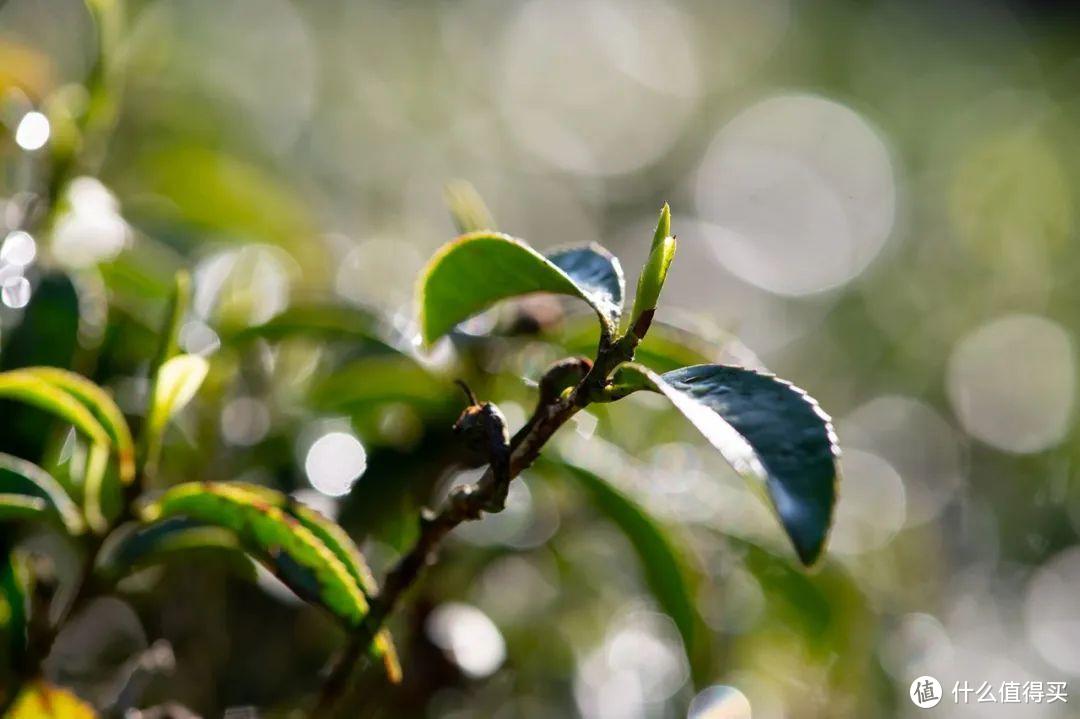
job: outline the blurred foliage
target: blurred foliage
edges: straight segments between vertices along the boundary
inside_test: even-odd
[[[907,689],[923,673],[951,683],[1078,679],[1074,597],[1080,588],[1075,329],[1080,326],[1076,227],[1080,169],[1075,10],[1069,2],[813,2],[770,0],[347,2],[137,0],[93,3],[99,20],[78,0],[10,0],[0,5],[0,222],[0,370],[45,366],[75,370],[107,389],[139,437],[177,269],[192,267],[192,307],[178,327],[178,351],[208,358],[204,385],[166,431],[155,486],[245,480],[305,499],[341,521],[380,575],[415,537],[417,512],[463,478],[443,471],[462,457],[449,427],[462,406],[456,376],[499,405],[517,430],[535,401],[535,383],[552,360],[596,349],[595,321],[551,297],[514,301],[472,320],[428,352],[413,345],[414,280],[429,253],[457,232],[443,205],[446,183],[469,177],[491,208],[457,214],[459,227],[512,232],[542,249],[601,240],[634,269],[646,261],[657,205],[675,207],[680,252],[639,360],[660,372],[702,360],[768,367],[806,387],[834,416],[846,457],[837,524],[824,566],[803,574],[767,511],[658,397],[642,394],[591,409],[562,431],[553,449],[611,484],[591,486],[547,465],[523,475],[505,513],[460,530],[392,627],[409,672],[396,689],[375,671],[357,679],[382,701],[364,717],[681,717],[709,685],[733,686],[748,697],[755,719],[912,716]],[[125,574],[121,592],[76,615],[46,666],[48,678],[111,712],[175,703],[207,717],[244,705],[285,717],[344,640],[337,626],[269,578],[225,548]],[[2,401],[0,452],[31,459],[77,495],[89,447],[42,408]],[[40,582],[30,595],[67,597],[84,557],[49,531],[0,538],[27,550]],[[676,552],[695,618],[690,655],[678,587],[633,558]],[[40,150],[18,130],[33,110],[48,116],[51,135]],[[1069,717],[1068,706],[1024,706],[1029,717]],[[0,595],[6,598],[13,567],[0,567]],[[472,201],[454,184],[450,204]]]

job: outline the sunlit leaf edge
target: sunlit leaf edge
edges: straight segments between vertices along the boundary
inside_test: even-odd
[[[461,322],[505,299],[535,292],[547,292],[578,297],[593,307],[609,335],[617,329],[623,297],[625,293],[621,267],[616,257],[595,243],[582,248],[566,248],[559,250],[554,254],[564,253],[576,249],[589,249],[611,264],[621,289],[616,302],[609,302],[597,297],[572,278],[565,270],[522,240],[503,233],[488,231],[465,233],[444,245],[433,255],[420,273],[416,288],[416,304],[421,335],[425,344],[429,345]],[[479,242],[495,242],[520,252],[519,257],[533,263],[533,269],[547,274],[540,282],[524,288],[499,294],[468,304],[466,310],[447,313],[447,317],[433,319],[429,301],[433,283],[443,280],[440,273],[446,271],[448,258]],[[487,273],[499,273],[500,267],[482,267],[481,271]],[[444,280],[450,285],[469,278],[448,277]],[[441,302],[439,307],[445,307],[445,302]]]
[[[812,397],[802,389],[771,374],[740,367],[712,364],[690,366],[661,375],[641,365],[627,362],[616,371],[612,390],[615,396],[623,396],[637,390],[647,390],[664,394],[742,476],[762,481],[766,489],[771,507],[791,541],[801,562],[808,567],[813,566],[823,555],[835,514],[840,474],[838,442],[829,417]],[[770,390],[788,393],[784,401],[795,401],[797,410],[812,414],[815,418],[813,428],[822,434],[815,447],[797,446],[800,452],[810,454],[809,459],[818,464],[827,457],[829,467],[824,496],[824,514],[806,524],[808,507],[789,495],[790,485],[795,478],[789,475],[783,476],[775,470],[776,459],[789,453],[796,438],[789,436],[781,453],[765,452],[731,424],[733,416],[725,416],[717,409],[702,402],[692,393],[678,389],[672,382],[682,382],[682,375],[706,371],[723,371],[754,382],[767,382]],[[740,411],[761,412],[760,397],[757,406],[752,399]],[[788,432],[808,429],[791,426]]]

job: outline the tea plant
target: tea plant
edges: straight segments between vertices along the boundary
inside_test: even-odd
[[[785,381],[751,368],[712,363],[651,370],[647,361],[665,353],[647,350],[656,310],[676,249],[669,208],[663,207],[628,313],[623,272],[618,259],[596,244],[541,254],[523,241],[498,232],[481,202],[463,185],[451,192],[452,211],[462,233],[432,256],[417,283],[418,330],[424,344],[468,341],[456,327],[505,300],[535,293],[562,295],[584,302],[596,316],[599,340],[591,356],[570,356],[553,363],[536,381],[534,411],[514,433],[496,403],[479,398],[462,382],[468,404],[453,427],[467,464],[487,468],[476,482],[455,487],[441,504],[421,513],[412,543],[378,583],[352,538],[341,526],[277,489],[248,482],[189,481],[161,488],[160,469],[170,462],[164,439],[168,423],[196,394],[209,369],[206,358],[178,352],[176,337],[185,313],[188,291],[187,275],[179,274],[151,372],[147,405],[141,419],[130,423],[108,392],[86,378],[61,368],[32,366],[0,373],[0,398],[33,405],[76,431],[80,462],[66,482],[22,458],[0,455],[0,624],[5,650],[0,654],[1,702],[19,717],[38,716],[42,706],[73,703],[72,717],[88,711],[62,690],[42,683],[42,664],[65,621],[95,596],[117,591],[117,581],[139,568],[214,548],[242,552],[271,572],[298,596],[336,618],[348,639],[311,707],[312,716],[332,716],[362,702],[378,703],[378,695],[354,696],[352,680],[368,658],[377,661],[391,681],[400,681],[402,670],[386,623],[457,525],[503,511],[512,480],[539,461],[576,480],[588,495],[630,538],[658,604],[674,619],[688,651],[694,646],[698,622],[677,546],[639,504],[596,474],[544,448],[562,426],[590,406],[615,403],[639,391],[663,396],[742,475],[761,491],[803,564],[812,566],[823,554],[836,499],[838,449],[829,419],[806,393]],[[26,524],[46,524],[78,546],[85,561],[76,587],[64,601],[35,590],[31,564],[17,540]],[[232,342],[310,332],[377,338],[373,316],[341,309],[294,307],[263,325],[234,333]],[[323,398],[379,384],[375,373],[339,373],[320,388]],[[387,351],[408,357],[401,345],[386,341]]]

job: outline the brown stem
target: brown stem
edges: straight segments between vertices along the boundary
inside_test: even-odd
[[[347,697],[349,680],[356,664],[389,615],[395,610],[403,595],[417,580],[446,536],[461,523],[482,518],[484,511],[490,511],[496,498],[505,494],[508,483],[534,462],[545,444],[557,430],[586,405],[594,389],[592,382],[596,381],[593,364],[584,357],[561,361],[550,368],[541,381],[541,395],[534,413],[523,428],[511,439],[508,467],[501,467],[494,457],[487,470],[475,484],[456,488],[438,513],[425,509],[420,516],[420,534],[415,544],[389,572],[363,623],[351,637],[322,688],[313,717],[332,716],[333,709]],[[573,387],[573,391],[565,396],[550,390],[557,384]]]

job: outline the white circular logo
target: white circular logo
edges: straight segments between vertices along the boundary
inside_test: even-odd
[[[942,686],[934,677],[928,676],[921,676],[912,682],[909,692],[909,696],[914,704],[918,707],[925,709],[934,707],[942,700]]]

